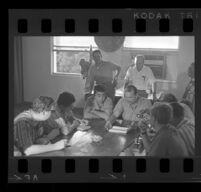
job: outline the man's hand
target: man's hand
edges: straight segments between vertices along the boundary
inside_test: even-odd
[[[141,121],[140,121],[138,125],[141,131],[141,133],[146,132],[149,127],[148,126],[145,122]]]
[[[105,128],[108,130],[112,128],[112,125],[110,121],[106,121]]]
[[[74,120],[72,124],[73,129],[74,128],[77,128],[80,124],[81,123],[77,120]]]
[[[47,145],[50,141],[47,137],[43,137],[38,139],[37,139],[36,143],[38,144]]]

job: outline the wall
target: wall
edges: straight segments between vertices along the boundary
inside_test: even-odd
[[[80,107],[83,106],[84,88],[84,81],[81,76],[63,75],[51,75],[51,50],[50,37],[23,37],[23,53],[24,75],[24,95],[25,101],[30,101],[39,95],[47,95],[52,97],[56,99],[59,93],[63,91],[70,91],[75,95],[76,99],[76,105]],[[186,71],[190,63],[194,61],[194,37],[180,37],[180,51],[176,54],[171,54],[167,56],[167,80],[175,80],[178,82],[175,84],[168,84],[168,86],[162,84],[158,86],[162,89],[168,88],[170,92],[174,92],[177,97],[181,97],[184,91],[186,84],[188,81]],[[131,56],[129,52],[123,52],[121,47],[118,51],[112,53],[108,53],[102,52],[103,59],[111,61],[121,66],[128,66],[131,62]],[[126,72],[122,70],[121,77],[123,77]],[[120,88],[123,83],[124,82],[120,81]]]

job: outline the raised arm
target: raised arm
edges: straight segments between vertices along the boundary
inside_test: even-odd
[[[94,65],[90,66],[86,80],[85,85],[85,94],[90,94],[92,91],[94,84],[94,66],[92,66]]]

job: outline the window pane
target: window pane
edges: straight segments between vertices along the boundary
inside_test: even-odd
[[[71,46],[78,47],[90,47],[91,44],[93,48],[94,47],[97,47],[96,42],[95,44],[94,37],[92,36],[60,36],[58,37],[54,37],[54,45],[59,46],[68,46],[73,47]]]
[[[160,36],[154,37],[149,36],[137,37],[128,36],[125,38],[124,47],[129,48],[147,48],[170,49],[178,49],[179,47],[179,37],[177,36]]]
[[[86,59],[84,60],[89,61],[89,52],[84,52],[64,51],[57,51],[56,54],[56,72],[61,73],[76,73],[80,74],[81,72],[81,68],[79,64],[81,58],[82,59]]]

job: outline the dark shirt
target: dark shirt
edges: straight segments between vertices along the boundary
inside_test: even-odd
[[[91,66],[89,70],[87,80],[86,78],[85,91],[87,93],[91,93],[93,89],[94,83],[95,81],[97,85],[98,84],[103,84],[106,88],[106,92],[108,96],[112,99],[113,99],[115,92],[115,88],[116,84],[114,79],[115,73],[115,71],[119,71],[120,69],[120,67],[110,62],[104,61],[103,60],[99,66],[98,66],[94,64],[92,65]]]
[[[148,152],[148,156],[169,157],[179,157],[188,156],[188,152],[186,148],[185,144],[177,130],[173,127],[169,125],[166,125],[160,129],[156,134],[152,141],[150,148]]]

